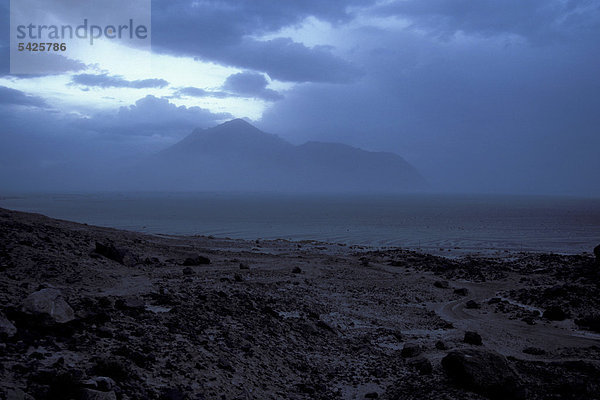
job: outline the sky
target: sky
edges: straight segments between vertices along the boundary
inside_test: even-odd
[[[389,151],[399,154],[418,169],[436,191],[600,196],[600,0],[339,0],[333,1],[311,0],[157,0],[151,2],[151,48],[135,48],[100,40],[91,51],[71,54],[72,58],[55,57],[47,72],[34,75],[9,74],[10,1],[2,0],[0,11],[0,180],[0,187],[26,187],[28,176],[41,176],[55,165],[87,165],[99,170],[105,165],[151,154],[181,140],[195,128],[211,127],[233,118],[245,118],[259,128],[298,145],[307,141],[339,142],[373,151]]]

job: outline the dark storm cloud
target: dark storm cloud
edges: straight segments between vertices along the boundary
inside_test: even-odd
[[[83,121],[81,126],[88,130],[92,130],[113,136],[159,136],[180,138],[189,133],[194,129],[200,127],[207,127],[215,125],[220,121],[232,118],[229,113],[212,113],[208,110],[197,107],[176,106],[167,99],[149,95],[138,100],[133,105],[122,107],[116,112],[107,112],[95,115],[91,118]]]
[[[285,81],[308,82],[349,82],[360,76],[360,70],[347,61],[335,56],[327,47],[318,47],[310,48],[302,44],[283,38],[266,41],[255,40],[249,36],[278,30],[283,27],[300,22],[308,16],[315,16],[323,20],[339,23],[353,18],[346,9],[353,4],[367,4],[362,1],[338,1],[334,2],[318,1],[247,1],[195,2],[178,0],[180,1],[153,1],[153,50],[158,51],[189,55],[224,64],[268,73],[271,78]]]
[[[261,128],[298,142],[309,140],[339,141],[370,149],[395,151],[414,163],[439,190],[600,194],[600,183],[597,179],[600,163],[597,153],[600,143],[597,127],[600,123],[600,98],[597,94],[600,87],[600,54],[597,50],[597,39],[588,34],[595,24],[583,17],[576,23],[569,12],[554,18],[563,22],[551,30],[530,28],[528,40],[512,39],[512,35],[524,36],[527,32],[515,21],[536,18],[535,7],[523,5],[530,14],[527,18],[508,1],[505,10],[497,9],[498,21],[493,30],[485,31],[486,19],[494,20],[494,10],[487,1],[491,15],[479,10],[480,17],[470,15],[480,8],[476,5],[460,14],[457,7],[461,2],[413,2],[409,0],[397,3],[398,9],[414,24],[406,29],[361,29],[346,38],[357,45],[352,61],[368,72],[361,81],[347,85],[305,84],[286,92],[286,98],[274,104],[265,114],[261,123]],[[436,26],[429,16],[441,14],[457,26],[472,26],[471,30],[454,28],[463,31],[462,37],[433,35]],[[587,2],[588,8],[594,10],[600,2]],[[563,2],[546,2],[560,8]],[[417,13],[417,6],[422,3],[425,10]]]
[[[91,87],[96,87],[107,88],[111,87],[124,88],[134,88],[138,89],[145,88],[162,88],[168,86],[169,82],[163,79],[153,79],[135,80],[133,81],[127,80],[120,76],[113,76],[106,74],[80,74],[78,75],[74,75],[71,82],[74,84]]]
[[[224,83],[223,88],[242,96],[261,98],[265,100],[272,101],[280,100],[284,97],[276,91],[267,88],[268,82],[263,74],[251,72],[243,72],[235,74],[229,76]]]
[[[413,26],[444,35],[460,31],[470,34],[478,34],[486,36],[502,34],[516,34],[537,43],[569,39],[582,35],[587,36],[600,34],[600,3],[592,0],[502,0],[480,0],[476,1],[466,0],[402,0],[376,7],[373,11],[382,15],[398,15],[409,19]]]
[[[0,85],[0,106],[26,106],[30,107],[43,108],[47,107],[47,103],[40,97],[28,95],[21,91],[6,87]]]

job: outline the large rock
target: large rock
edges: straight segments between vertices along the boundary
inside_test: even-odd
[[[462,387],[495,399],[516,399],[523,398],[524,394],[522,387],[520,378],[508,363],[505,357],[498,353],[487,350],[464,349],[449,352],[442,360],[442,366],[448,377],[458,385]]]
[[[117,248],[114,244],[109,242],[107,243],[103,243],[95,242],[95,252],[107,258],[117,262],[121,264],[124,264],[125,257],[127,252],[125,250]]]
[[[52,288],[46,288],[30,294],[24,301],[22,307],[23,311],[30,314],[45,315],[50,317],[53,322],[60,323],[66,323],[75,320],[74,311],[64,299],[60,290]]]
[[[599,245],[595,247],[593,251],[596,258],[596,264],[600,265],[600,243]]]
[[[4,336],[7,337],[11,337],[15,335],[17,331],[16,327],[3,315],[5,314],[0,313],[0,337]]]
[[[552,321],[562,321],[568,318],[569,314],[562,309],[561,307],[557,306],[551,306],[544,311],[543,316],[545,318]]]

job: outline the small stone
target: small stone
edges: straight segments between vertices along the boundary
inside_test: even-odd
[[[182,272],[183,272],[184,275],[193,275],[194,273],[193,269],[192,268],[188,266],[189,267],[185,267]]]
[[[464,337],[464,342],[468,344],[477,345],[482,345],[482,340],[481,336],[477,333],[473,331],[466,331]]]
[[[467,309],[478,309],[480,308],[480,304],[473,300],[468,300],[465,305]]]
[[[435,343],[435,348],[439,350],[444,350],[448,349],[447,345],[443,341],[439,340]]]
[[[418,357],[409,361],[409,365],[414,368],[418,371],[420,375],[428,375],[432,373],[433,369],[431,362],[425,357]]]
[[[502,299],[499,297],[494,297],[490,299],[489,298],[488,304],[491,305],[495,304],[500,303]]]
[[[198,255],[197,256],[191,257],[186,258],[183,263],[184,266],[190,266],[207,265],[211,263],[210,259],[206,257]]]
[[[106,392],[87,388],[82,390],[82,394],[81,399],[84,400],[118,400],[114,391],[110,391]]]
[[[292,269],[292,273],[297,274],[302,273],[302,269],[299,267],[295,267]]]
[[[250,268],[250,266],[248,264],[244,263],[240,263],[239,265],[239,269],[242,270],[249,270]]]
[[[454,290],[454,293],[461,296],[467,296],[469,294],[469,290],[466,288],[459,288]]]
[[[370,393],[366,393],[364,397],[366,399],[375,399],[379,398],[379,394],[376,392],[368,392]]]
[[[239,274],[235,273],[237,274],[234,274],[234,281],[237,282],[242,282],[244,281],[243,277]]]
[[[127,297],[129,298],[119,299],[115,302],[115,307],[118,309],[124,310],[128,309],[135,310],[141,310],[145,308],[145,304],[143,300],[138,298],[132,297]]]
[[[449,288],[449,282],[447,281],[435,281],[434,284],[435,287],[445,289]]]
[[[527,347],[521,351],[524,352],[522,353],[533,355],[544,355],[546,354],[545,350],[539,348],[533,347]]]
[[[531,316],[528,316],[523,318],[520,320],[530,325],[535,325],[535,318]]]
[[[12,324],[12,322],[7,319],[4,314],[0,313],[0,337],[3,336],[10,337],[14,336],[17,332],[17,331],[16,327]]]
[[[409,343],[406,343],[401,351],[401,356],[406,358],[415,357],[421,354],[422,350],[421,346],[417,344]]]

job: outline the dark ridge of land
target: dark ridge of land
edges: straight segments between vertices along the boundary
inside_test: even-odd
[[[502,258],[464,258],[452,260],[404,250],[374,251],[357,247],[313,242],[253,241],[140,234],[61,221],[38,215],[0,209],[0,399],[480,399],[484,398],[571,399],[600,399],[600,384],[600,268],[591,256],[518,253]]]

